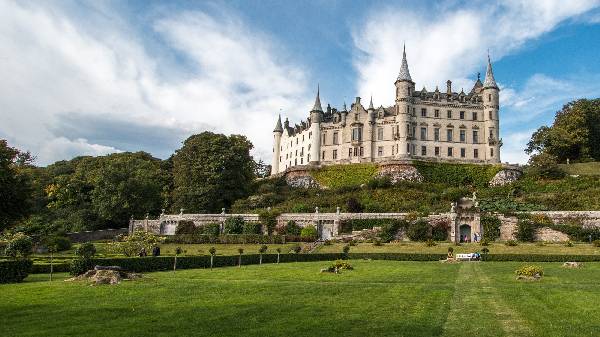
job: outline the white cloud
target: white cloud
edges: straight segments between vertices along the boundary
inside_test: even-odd
[[[167,48],[175,49],[180,57],[189,60],[190,68],[167,69],[174,63],[165,62],[157,55],[151,55],[144,45],[110,8],[103,8],[102,15],[110,19],[90,18],[98,27],[91,27],[81,18],[75,19],[58,7],[48,8],[41,5],[4,1],[0,3],[0,90],[0,118],[0,137],[7,138],[13,146],[32,151],[42,165],[78,154],[98,154],[139,148],[120,148],[109,145],[110,141],[60,133],[89,125],[60,125],[65,121],[98,120],[118,115],[119,125],[130,121],[132,128],[143,126],[144,135],[132,129],[136,137],[153,139],[153,127],[162,138],[167,130],[174,130],[173,138],[181,140],[190,134],[206,130],[247,135],[256,147],[256,154],[265,157],[270,153],[272,128],[280,108],[287,109],[308,105],[309,100],[304,98],[306,83],[305,75],[300,69],[278,59],[285,57],[268,36],[257,32],[233,17],[214,18],[201,12],[182,12],[159,18],[153,25]],[[118,127],[116,138],[125,139],[128,132]],[[175,150],[169,146],[155,150],[161,154]],[[292,110],[285,114],[302,116],[299,112]],[[165,74],[185,74],[185,76],[161,76]],[[112,120],[107,120],[103,127],[111,125]],[[111,26],[112,20],[120,23]],[[92,132],[103,135],[107,132]],[[80,116],[69,119],[69,115]],[[125,141],[118,144],[131,144]]]
[[[530,139],[531,134],[536,130],[532,129],[523,131],[509,133],[503,136],[503,145],[501,151],[501,160],[504,162],[526,164],[530,156],[523,152],[527,144]]]
[[[385,104],[392,104],[394,97],[393,85],[400,65],[403,41],[406,42],[409,67],[418,90],[425,84],[430,91],[437,85],[444,91],[446,79],[453,80],[453,88],[458,92],[462,86],[468,92],[471,88],[475,72],[485,66],[486,49],[490,49],[493,59],[499,59],[506,55],[514,52],[526,42],[552,30],[563,21],[580,15],[600,4],[598,0],[567,1],[557,0],[532,1],[527,0],[514,0],[500,3],[476,2],[460,8],[435,6],[420,10],[392,7],[375,9],[365,24],[356,30],[353,35],[355,45],[361,52],[354,63],[359,75],[356,88],[362,96],[367,97],[371,93],[378,93],[376,99]]]

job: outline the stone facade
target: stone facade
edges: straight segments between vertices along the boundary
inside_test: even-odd
[[[280,116],[274,130],[274,141],[272,167],[272,174],[277,174],[300,165],[322,165],[388,161],[410,159],[466,163],[500,163],[500,148],[502,143],[499,137],[499,89],[494,79],[491,64],[488,57],[486,77],[483,83],[478,78],[469,93],[453,91],[451,81],[447,81],[445,93],[437,88],[433,91],[417,90],[408,70],[408,64],[404,53],[400,72],[395,84],[396,99],[394,105],[374,107],[372,97],[368,107],[364,107],[359,96],[351,105],[349,111],[345,105],[339,110],[328,105],[326,109],[322,110],[319,90],[309,118],[292,127],[287,119],[282,125]]]

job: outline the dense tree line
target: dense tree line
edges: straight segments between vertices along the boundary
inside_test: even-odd
[[[580,99],[569,103],[556,113],[555,120],[551,126],[543,126],[533,133],[525,151],[532,155],[530,163],[535,164],[546,165],[550,162],[565,163],[568,159],[572,162],[600,161],[600,99]]]
[[[36,167],[31,164],[31,156],[8,146],[5,140],[0,142],[0,231],[9,228],[31,234],[49,234],[63,232],[126,227],[130,217],[140,218],[159,215],[162,210],[176,212],[183,208],[188,212],[220,212],[222,207],[229,208],[235,200],[248,195],[258,167],[250,155],[252,145],[245,137],[236,135],[228,136],[205,132],[190,137],[184,142],[183,147],[166,160],[160,160],[144,152],[125,152],[96,157],[84,156],[57,162],[46,167]]]

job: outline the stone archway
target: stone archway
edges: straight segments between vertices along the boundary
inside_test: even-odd
[[[471,239],[471,226],[467,224],[463,224],[459,226],[459,242],[465,242],[465,237],[470,243]]]

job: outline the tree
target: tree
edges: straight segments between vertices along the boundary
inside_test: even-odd
[[[301,233],[300,232],[301,237],[309,237],[316,238],[317,234],[317,230],[315,226],[311,225],[309,225],[302,228]]]
[[[164,239],[152,233],[147,232],[143,230],[135,230],[132,234],[128,235],[121,235],[117,236],[117,241],[111,243],[110,247],[113,251],[117,253],[121,253],[128,257],[134,256],[139,253],[142,249],[149,251],[154,247],[158,245],[164,241]]]
[[[173,188],[172,198],[175,209],[184,208],[191,212],[207,213],[214,212],[220,212],[222,208],[229,208],[235,200],[245,197],[250,193],[252,183],[255,177],[254,170],[255,164],[249,153],[253,146],[244,136],[234,135],[228,137],[224,135],[206,132],[186,138],[182,148],[176,151],[172,159],[173,163]]]
[[[214,257],[216,253],[216,249],[215,247],[211,247],[209,250],[210,256],[210,268],[212,271],[213,267],[213,263]]]
[[[265,252],[266,252],[268,247],[265,245],[261,245],[261,247],[259,249],[259,264],[262,264],[262,257]]]
[[[238,247],[239,258],[238,263],[238,267],[241,268],[241,266],[242,254],[244,253],[244,249],[240,247],[239,249]]]
[[[5,249],[5,255],[14,258],[20,257],[25,258],[29,257],[32,253],[33,243],[32,239],[28,236],[22,233],[16,233],[8,237]]]
[[[564,163],[568,158],[572,161],[589,161],[591,160],[600,161],[600,99],[580,99],[566,104],[561,110],[556,113],[552,126],[543,126],[533,133],[525,151],[529,154],[533,154],[532,160],[538,155],[545,154],[556,158],[557,162]]]
[[[29,176],[24,173],[24,169],[29,166],[33,159],[29,153],[24,153],[14,148],[9,147],[6,140],[0,140],[0,232],[12,226],[29,214],[31,206],[30,202],[32,193]]]
[[[243,233],[245,221],[244,220],[241,216],[237,216],[233,217],[230,217],[225,220],[224,225],[224,234],[241,234]]]
[[[280,259],[281,249],[279,246],[276,250],[277,254],[277,264],[279,264],[280,263]]]

